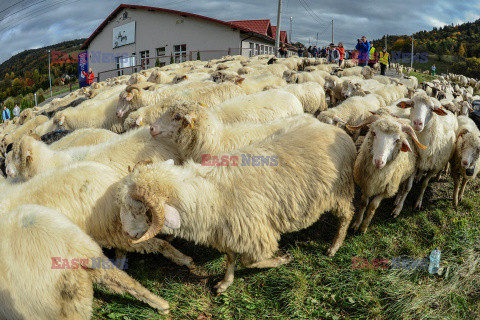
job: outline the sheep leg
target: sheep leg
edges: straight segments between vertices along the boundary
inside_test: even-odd
[[[458,201],[460,182],[458,177],[454,177],[454,183],[453,200],[453,206],[456,207],[458,206]]]
[[[352,226],[353,231],[357,231],[361,224],[363,220],[364,214],[369,202],[369,198],[362,195],[361,201],[360,208],[359,212],[358,212],[356,220]]]
[[[338,229],[332,244],[327,251],[327,255],[331,257],[334,256],[343,243],[347,233],[349,227],[354,215],[354,213],[349,204],[348,210],[334,212],[336,216],[337,216],[339,220],[339,224]]]
[[[422,206],[423,197],[426,189],[428,185],[431,178],[437,174],[438,173],[433,171],[428,173],[423,182],[421,191],[415,206],[415,209],[421,210]]]
[[[274,268],[288,263],[291,262],[292,258],[289,254],[282,255],[284,256],[264,260],[255,262],[247,262],[245,261],[249,259],[247,256],[242,256],[242,265],[247,268]]]
[[[405,189],[406,185],[405,183],[402,183],[399,189],[402,190],[398,192],[394,202],[394,205],[397,206],[400,202],[402,196]]]
[[[415,177],[415,182],[417,182],[418,183],[421,179],[424,173],[424,171],[419,169],[417,172],[416,179]]]
[[[383,195],[378,195],[373,198],[369,205],[367,214],[361,225],[360,230],[361,233],[365,234],[372,219],[376,210],[380,204],[384,197]]]
[[[227,251],[227,255],[226,259],[227,263],[227,267],[225,275],[222,281],[218,282],[215,286],[217,290],[217,294],[219,294],[225,292],[228,287],[233,283],[234,278],[235,266],[237,254],[231,251]]]
[[[169,303],[163,299],[153,294],[139,283],[124,272],[114,267],[110,269],[105,269],[101,268],[97,269],[87,269],[92,276],[94,282],[116,293],[121,294],[128,292],[139,300],[144,302],[156,309],[163,314],[169,314]]]
[[[467,182],[469,181],[464,177],[462,181],[462,183],[459,194],[458,198],[458,202],[462,203],[461,202],[463,197],[463,195]]]
[[[191,270],[195,270],[196,266],[192,258],[184,254],[171,245],[170,243],[164,240],[156,238],[153,238],[143,243],[137,244],[131,244],[138,252],[153,253],[160,253],[173,262],[179,265],[187,266]]]
[[[392,214],[394,218],[398,217],[398,216],[401,212],[403,208],[404,202],[413,185],[413,182],[415,177],[415,173],[409,177],[409,178],[405,184],[405,185],[402,191],[400,200],[393,211]],[[399,195],[400,197],[400,192]]]
[[[127,255],[127,251],[119,249],[115,249],[115,258],[118,263],[118,267],[120,270],[124,270]]]

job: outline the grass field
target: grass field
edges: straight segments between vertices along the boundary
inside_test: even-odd
[[[170,302],[171,312],[169,316],[161,316],[147,306],[129,296],[118,296],[99,289],[95,290],[94,319],[339,319],[480,319],[480,214],[478,206],[480,202],[478,179],[468,185],[463,203],[455,210],[451,206],[452,184],[445,174],[439,182],[433,182],[427,190],[424,201],[426,208],[422,211],[414,211],[412,207],[420,186],[414,186],[399,218],[393,219],[390,215],[393,205],[393,199],[385,200],[377,212],[367,233],[363,235],[350,233],[335,257],[330,258],[324,255],[333,238],[337,221],[328,214],[307,230],[283,236],[280,245],[280,253],[290,252],[294,259],[290,264],[274,269],[258,270],[244,269],[238,263],[235,282],[224,294],[217,296],[213,290],[213,285],[222,278],[224,271],[224,254],[178,239],[172,244],[186,254],[191,255],[197,263],[209,275],[205,277],[195,276],[185,269],[177,266],[159,255],[130,254],[127,272],[149,289]],[[399,257],[417,259],[425,258],[437,247],[442,251],[441,264],[441,275],[431,275],[424,269],[352,269],[352,256],[366,259]]]
[[[451,72],[452,65],[455,61],[456,57],[447,55],[442,56],[440,60],[437,55],[429,54],[427,62],[419,62],[413,63],[413,68],[424,71],[428,70],[431,74],[431,68],[434,63],[436,66],[436,75],[440,75],[443,73],[448,74],[446,73]],[[405,63],[400,63],[407,67],[410,67],[410,61]]]

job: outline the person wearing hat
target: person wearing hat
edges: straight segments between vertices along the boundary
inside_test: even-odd
[[[335,48],[335,44],[334,43],[330,43],[330,49],[328,50],[328,54],[327,59],[328,63],[333,63],[338,64],[339,58],[340,60],[340,55],[339,51]]]
[[[385,74],[386,68],[389,63],[389,54],[386,49],[384,46],[379,54],[379,61],[381,69],[381,75],[385,76]]]

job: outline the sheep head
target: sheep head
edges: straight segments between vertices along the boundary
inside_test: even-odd
[[[407,137],[408,135],[416,145],[422,149],[428,148],[419,142],[413,129],[408,124],[404,123],[399,120],[387,115],[373,115],[359,126],[353,127],[346,126],[351,129],[358,129],[370,124],[370,129],[363,143],[368,145],[372,158],[372,165],[381,170],[388,163],[396,158],[400,152],[413,152]]]
[[[159,136],[160,137],[173,138],[177,143],[180,138],[186,135],[190,136],[195,134],[197,122],[197,119],[207,117],[206,113],[207,107],[197,102],[183,101],[178,101],[164,113],[162,115],[150,128],[150,132],[153,137]]]
[[[364,78],[365,79],[372,79],[374,75],[374,70],[368,66],[362,67],[361,74]]]
[[[141,89],[138,89],[134,87],[127,87],[127,89],[126,90],[121,92],[120,94],[116,112],[117,117],[121,118],[122,117],[130,110],[135,110],[136,108],[136,103],[141,93]]]
[[[425,94],[418,94],[411,99],[398,103],[397,106],[403,108],[412,108],[412,111],[410,115],[411,122],[413,127],[417,132],[421,132],[429,125],[430,121],[434,114],[441,116],[445,116],[449,113],[440,105],[436,105],[432,99]]]
[[[320,121],[327,124],[333,125],[338,127],[342,127],[346,125],[346,121],[340,117],[334,109],[330,109],[320,113],[317,118]]]
[[[461,165],[465,172],[467,176],[473,176],[476,168],[476,164],[479,158],[480,154],[480,136],[476,133],[471,132],[467,129],[462,129],[457,136],[456,147],[459,155],[461,159]]]
[[[147,162],[137,164],[132,172],[120,186],[117,195],[117,201],[120,207],[120,217],[124,231],[132,237],[131,243],[137,243],[149,240],[161,231],[164,226],[174,229],[178,229],[181,225],[180,215],[178,211],[175,207],[177,195],[176,191],[175,184],[178,179],[172,172],[173,160],[168,160],[163,163],[150,164]],[[162,183],[158,183],[158,179],[161,179]]]
[[[287,83],[297,83],[298,79],[298,75],[296,71],[290,70],[285,70],[283,74],[283,80],[284,78]]]
[[[54,130],[65,129],[65,122],[66,118],[64,114],[61,112],[57,112],[54,116],[53,118]]]
[[[173,78],[172,83],[172,84],[176,84],[188,79],[188,76],[185,74],[181,74],[183,75],[178,75]]]

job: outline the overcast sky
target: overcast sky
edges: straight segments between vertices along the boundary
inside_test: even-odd
[[[0,0],[0,64],[15,54],[27,49],[37,48],[68,40],[88,37],[109,14],[121,3],[137,4],[161,7],[200,14],[222,20],[271,19],[272,25],[276,24],[278,0],[147,0],[143,1],[131,0]],[[453,23],[457,24],[468,21],[474,21],[480,17],[480,1],[476,0],[384,0],[378,1],[356,0],[283,0],[282,21],[282,30],[289,30],[289,19],[293,16],[293,26],[292,41],[315,44],[317,31],[319,35],[319,45],[328,44],[331,40],[331,20],[334,19],[335,42],[343,41],[347,48],[351,48],[362,34],[369,39],[381,38],[384,34],[410,34],[414,32]]]

